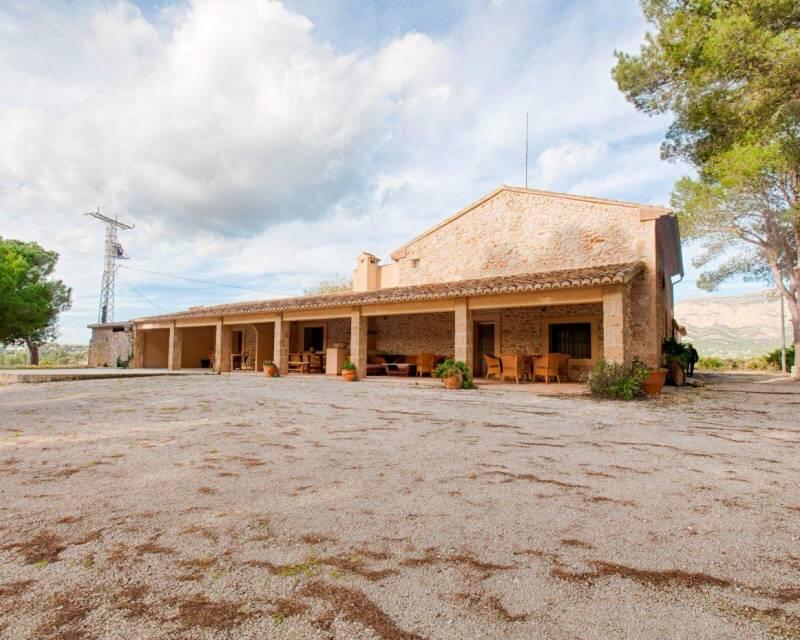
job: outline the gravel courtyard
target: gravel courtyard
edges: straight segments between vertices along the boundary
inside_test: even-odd
[[[319,377],[268,379],[228,374],[0,386],[0,638],[276,638],[472,639],[477,638],[800,638],[800,394],[798,385],[747,384],[747,379],[719,376],[704,388],[675,390],[660,399],[623,404],[576,396],[536,395],[526,386],[452,392],[403,380],[374,380],[353,384]]]

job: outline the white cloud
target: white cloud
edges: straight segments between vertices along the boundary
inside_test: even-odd
[[[672,177],[653,151],[665,124],[637,114],[622,98],[610,78],[614,47],[629,48],[641,39],[643,24],[638,7],[607,1],[566,8],[556,1],[473,3],[458,11],[448,32],[430,36],[423,26],[371,46],[349,46],[321,39],[310,19],[272,0],[194,0],[144,15],[132,2],[95,0],[84,3],[15,2],[0,9],[0,234],[39,240],[62,253],[59,274],[72,285],[82,308],[64,319],[73,340],[91,312],[100,277],[102,233],[94,222],[77,214],[97,205],[138,225],[122,237],[137,266],[283,292],[297,291],[319,278],[350,271],[356,253],[364,248],[384,255],[411,236],[502,183],[523,183],[524,113],[531,114],[531,187],[570,189],[580,187],[600,195],[665,201]],[[173,308],[251,294],[185,285],[130,271],[124,277],[159,304]],[[153,311],[121,286],[118,317]]]

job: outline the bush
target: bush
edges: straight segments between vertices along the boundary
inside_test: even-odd
[[[780,369],[781,365],[781,349],[777,348],[766,355],[765,360],[770,364]],[[786,359],[787,369],[790,369],[795,363],[795,348],[793,345],[786,348]]]
[[[648,367],[635,357],[631,362],[626,364],[610,363],[601,358],[589,374],[587,384],[592,394],[600,397],[627,400],[631,400],[637,396],[642,394],[641,387],[648,377],[649,373]]]
[[[456,372],[460,372],[463,377],[463,381],[462,388],[467,389],[471,389],[475,388],[471,372],[468,366],[462,361],[458,361],[451,359],[447,359],[438,365],[433,372],[433,376],[439,378],[444,378],[449,376]]]
[[[726,362],[722,359],[718,357],[714,356],[706,356],[700,358],[697,363],[697,368],[701,369],[716,370],[720,370],[726,368]]]
[[[342,370],[356,370],[357,368],[355,364],[350,359],[346,359],[343,364],[342,366]]]

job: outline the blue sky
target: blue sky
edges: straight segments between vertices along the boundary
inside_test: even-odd
[[[0,6],[0,235],[35,240],[60,252],[59,276],[74,288],[74,308],[61,319],[62,341],[86,342],[86,324],[95,320],[102,265],[102,227],[80,213],[96,208],[137,225],[120,236],[130,256],[117,287],[117,320],[194,305],[298,293],[322,279],[349,274],[358,251],[367,250],[383,257],[412,236],[502,184],[523,184],[525,113],[530,112],[529,183],[532,187],[666,205],[673,182],[689,168],[659,160],[659,146],[669,119],[640,115],[620,95],[610,77],[614,49],[635,51],[647,29],[636,1],[557,2],[551,1],[378,2],[290,0],[199,0],[192,2],[63,1],[10,0]],[[694,288],[693,247],[685,248],[687,277],[675,290],[680,299],[706,294]],[[147,271],[239,285],[241,289],[178,280]],[[722,295],[760,287],[735,281],[721,288]]]

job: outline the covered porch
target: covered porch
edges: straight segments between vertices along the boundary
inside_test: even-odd
[[[360,375],[429,375],[435,363],[449,357],[467,363],[477,379],[513,367],[515,382],[543,379],[582,380],[600,358],[623,363],[636,355],[653,366],[659,358],[656,316],[646,310],[642,288],[649,278],[636,278],[642,270],[640,263],[564,271],[304,297],[192,310],[180,315],[148,319],[135,323],[134,366],[171,369],[212,368],[218,372],[259,371],[264,360],[274,361],[282,375],[297,372],[338,374],[345,359],[353,360]]]

